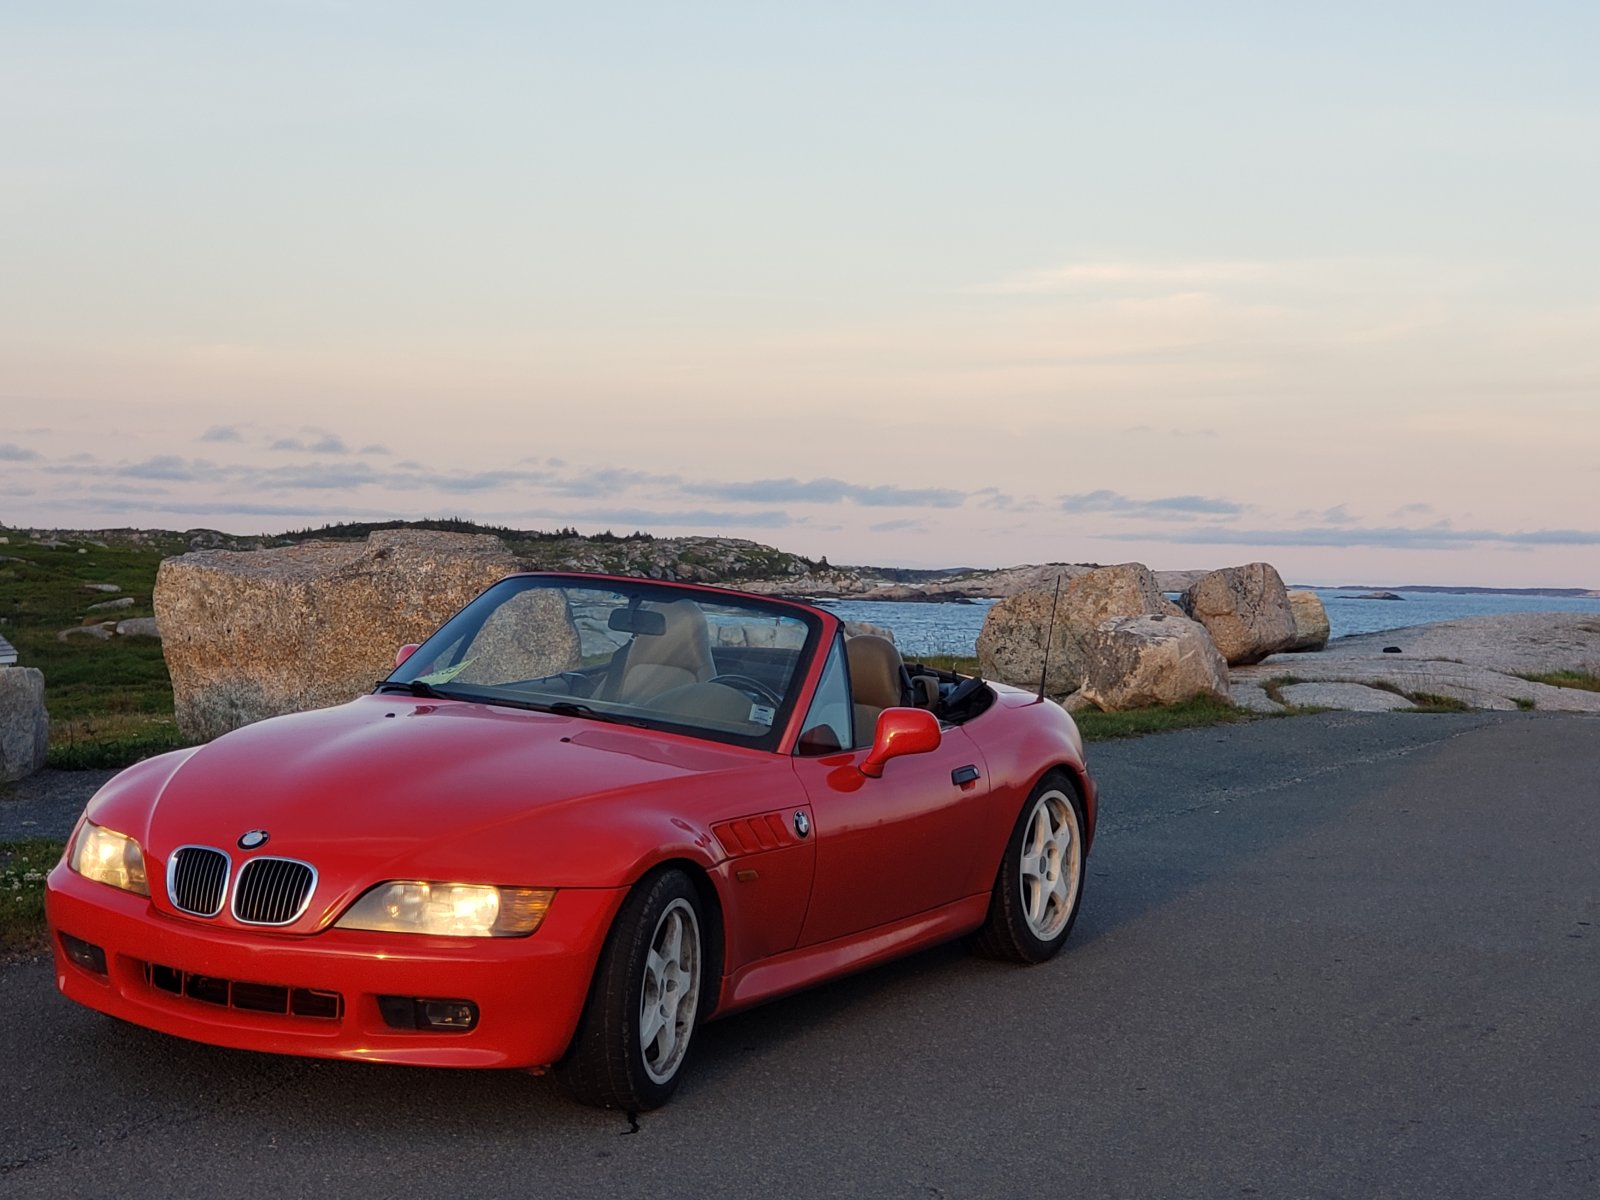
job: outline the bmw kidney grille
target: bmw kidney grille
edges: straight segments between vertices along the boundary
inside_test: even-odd
[[[222,909],[230,867],[229,855],[219,850],[201,846],[185,846],[176,850],[169,861],[168,874],[168,893],[174,905],[182,911],[202,917],[215,917]]]
[[[272,857],[258,857],[250,860],[241,867],[234,890],[232,911],[235,918],[242,923],[266,925],[286,925],[298,919],[308,906],[316,881],[316,872],[309,864],[296,860]]]
[[[232,892],[232,914],[240,923],[262,925],[288,925],[304,914],[316,885],[317,873],[308,863],[292,859],[264,856],[245,861],[234,878]],[[168,894],[176,909],[192,915],[208,918],[217,916],[225,906],[232,864],[229,854],[212,847],[190,845],[178,848],[169,860],[167,880]]]

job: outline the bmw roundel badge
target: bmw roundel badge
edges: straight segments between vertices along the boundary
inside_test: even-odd
[[[270,835],[268,831],[261,829],[253,829],[243,834],[237,841],[238,847],[245,850],[250,850],[260,847],[268,842]]]
[[[797,810],[793,817],[793,823],[796,834],[801,838],[805,838],[809,834],[810,824],[808,816],[803,810]]]

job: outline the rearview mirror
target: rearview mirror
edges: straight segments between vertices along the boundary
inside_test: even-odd
[[[873,745],[858,769],[870,778],[881,778],[886,763],[894,758],[934,751],[942,743],[939,722],[930,711],[920,709],[893,707],[882,710],[878,718]]]
[[[395,669],[399,667],[406,662],[413,653],[419,648],[419,644],[412,643],[400,646],[395,655],[394,662]]]
[[[636,608],[614,608],[608,616],[607,625],[610,630],[646,636],[662,636],[666,630],[666,619],[664,614],[658,611]]]

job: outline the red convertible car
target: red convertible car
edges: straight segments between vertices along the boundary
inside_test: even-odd
[[[526,573],[495,583],[419,647],[402,647],[391,676],[351,704],[251,724],[201,747],[151,758],[119,774],[92,799],[47,887],[59,990],[78,1002],[143,1026],[217,1045],[294,1054],[450,1067],[553,1068],[580,1100],[638,1111],[662,1104],[675,1089],[699,1023],[960,935],[989,956],[1040,963],[1061,948],[1078,912],[1097,799],[1072,718],[1028,693],[912,663],[880,636],[852,636],[825,608],[705,587],[588,575]]]

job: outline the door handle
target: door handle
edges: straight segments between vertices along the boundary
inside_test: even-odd
[[[963,786],[976,781],[980,778],[980,771],[975,765],[969,764],[954,769],[951,773],[952,783],[958,786]]]

